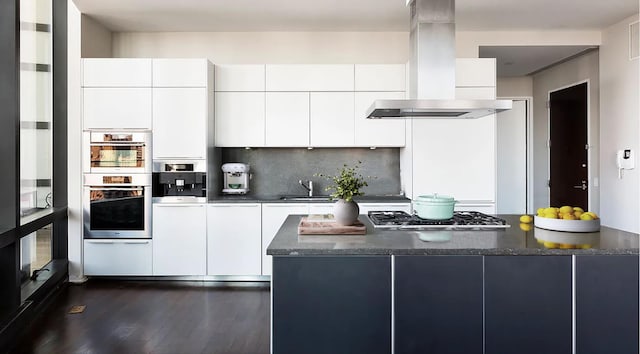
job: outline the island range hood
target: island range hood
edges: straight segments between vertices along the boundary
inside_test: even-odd
[[[410,4],[410,58],[409,62],[410,80],[410,99],[390,100],[376,100],[369,108],[367,112],[367,118],[371,119],[388,118],[399,118],[403,119],[418,118],[435,118],[466,119],[477,118],[511,109],[512,105],[512,100],[455,100],[455,0],[412,0]]]

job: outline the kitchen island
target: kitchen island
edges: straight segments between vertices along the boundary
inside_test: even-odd
[[[511,227],[498,230],[460,230],[412,231],[375,229],[366,216],[359,216],[367,228],[367,235],[297,235],[297,227],[301,217],[293,215],[288,217],[267,249],[267,254],[273,255],[272,296],[272,353],[572,353],[638,353],[638,257],[639,235],[604,227],[598,233],[580,234],[555,232],[532,227],[520,229],[517,215],[501,215]]]

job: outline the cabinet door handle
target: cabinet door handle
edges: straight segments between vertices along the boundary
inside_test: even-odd
[[[197,205],[189,204],[157,204],[157,203],[153,205],[156,207],[190,207],[199,208],[204,207],[204,204]]]
[[[89,243],[98,244],[112,244],[116,243],[114,241],[106,240],[85,240]]]
[[[122,243],[126,244],[147,244],[150,242],[148,241],[126,241]]]

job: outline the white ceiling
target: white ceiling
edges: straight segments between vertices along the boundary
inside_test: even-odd
[[[107,0],[73,0],[81,12],[94,18],[115,32],[144,31],[408,31],[409,14],[404,0]],[[638,12],[639,0],[456,0],[456,25],[458,30],[524,30],[547,29],[600,29],[606,27]]]
[[[584,46],[481,46],[479,49],[479,57],[484,58],[497,58],[497,77],[513,77],[529,75],[562,61],[567,60],[587,51],[591,50],[596,47]]]

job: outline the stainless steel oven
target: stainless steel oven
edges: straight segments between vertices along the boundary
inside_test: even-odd
[[[150,174],[85,174],[83,196],[84,238],[151,238],[151,220],[152,196],[151,187],[152,179]]]
[[[129,131],[92,130],[83,132],[83,171],[86,173],[152,173],[151,145],[151,132],[147,130]]]

